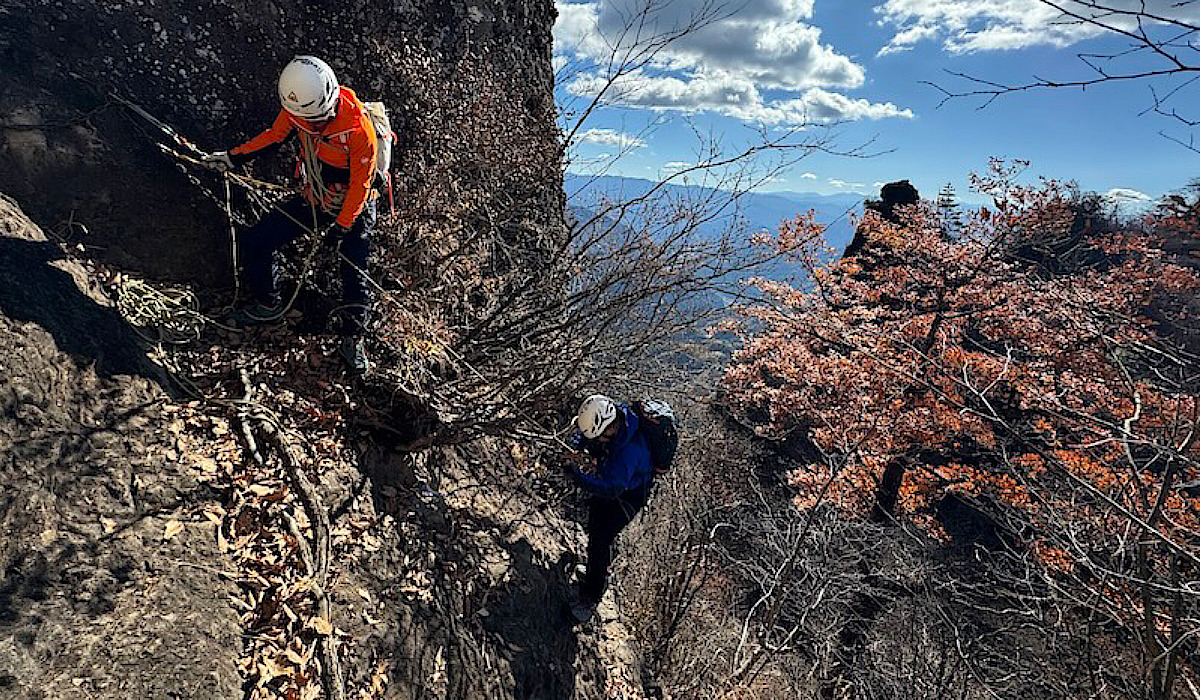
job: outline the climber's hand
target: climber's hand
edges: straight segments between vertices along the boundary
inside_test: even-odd
[[[589,473],[595,469],[595,458],[588,454],[582,451],[572,450],[566,450],[561,453],[561,463],[565,471],[578,471]]]
[[[210,154],[206,154],[202,156],[201,160],[204,165],[209,168],[219,172],[224,172],[232,169],[234,165],[227,151],[219,151]]]
[[[322,240],[326,245],[335,246],[339,246],[341,242],[349,233],[349,229],[335,222],[327,228],[323,235]]]

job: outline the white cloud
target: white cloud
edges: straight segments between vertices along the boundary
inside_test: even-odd
[[[807,172],[800,175],[800,179],[818,179],[818,176],[813,173]]]
[[[648,38],[677,32],[680,36],[655,55],[655,66],[706,74],[718,71],[734,74],[768,87],[795,89],[817,86],[856,87],[864,82],[863,68],[822,41],[820,29],[801,21],[812,16],[813,0],[742,0],[735,5],[682,2],[648,3],[641,0],[600,0],[580,3],[556,1],[559,16],[554,28],[555,52],[579,55],[597,61],[607,61],[615,47],[630,47]],[[638,11],[647,5],[653,9],[642,14]]]
[[[908,50],[915,44],[922,40],[935,37],[940,28],[934,24],[918,23],[898,32],[889,43],[879,50],[877,55],[881,56],[889,54]]]
[[[861,86],[866,78],[863,68],[821,41],[821,30],[803,23],[769,20],[756,22],[740,19],[721,22],[700,30],[693,36],[684,37],[670,52],[666,65],[677,70],[689,70],[701,75],[722,72],[736,75],[765,87],[795,90],[819,86],[850,88]]]
[[[653,76],[640,71],[631,74],[614,90],[610,88],[611,99],[617,104],[657,110],[678,110],[690,112],[714,112],[746,121],[765,125],[820,123],[894,117],[913,118],[911,110],[900,108],[891,103],[873,103],[865,99],[854,99],[818,88],[808,89],[796,98],[764,102],[761,93],[753,82],[726,75],[703,77],[686,80],[670,76]],[[575,95],[596,95],[606,84],[601,75],[581,76],[566,87]]]
[[[1149,202],[1154,200],[1153,197],[1140,191],[1129,188],[1118,188],[1111,189],[1104,194],[1104,197],[1110,199],[1120,202]]]
[[[605,49],[605,44],[598,31],[599,20],[598,5],[593,3],[577,3],[555,2],[558,15],[552,31],[556,54],[568,54],[601,55]]]
[[[836,178],[829,178],[827,181],[829,185],[835,188],[851,191],[860,192],[866,188],[865,184],[861,183],[850,182]]]
[[[1047,3],[1036,0],[885,0],[875,8],[884,26],[892,26],[896,31],[890,41],[878,53],[884,55],[910,49],[919,42],[940,37],[943,48],[954,53],[1020,49],[1038,45],[1064,47],[1104,32],[1100,27],[1072,20]],[[1181,6],[1176,0],[1107,0],[1103,4],[1115,9],[1141,10],[1143,6],[1148,13],[1194,21],[1200,17],[1200,6],[1189,4]],[[1125,29],[1136,28],[1135,22],[1127,17],[1090,8],[1074,0],[1060,0],[1055,3],[1066,10],[1085,17],[1095,17],[1107,25]]]
[[[616,131],[612,129],[594,128],[579,133],[578,137],[580,142],[596,144],[606,146],[614,146],[624,149],[645,147],[647,142],[636,136]]]
[[[754,83],[729,76],[707,77],[685,80],[669,76],[652,76],[643,71],[637,71],[627,76],[608,91],[614,101],[624,105],[668,109],[681,109],[689,111],[717,111],[734,108],[745,103],[761,103],[761,98]],[[606,87],[606,81],[601,75],[592,74],[579,77],[566,87],[575,95],[593,96]]]
[[[592,2],[555,1],[560,16],[554,28],[555,55],[568,56],[580,67],[592,67],[567,87],[575,95],[596,95],[605,85],[609,60],[637,41],[676,31],[680,35],[604,95],[615,104],[661,110],[710,111],[753,122],[769,124],[800,124],[812,121],[913,116],[908,110],[851,98],[829,91],[859,88],[866,82],[863,67],[822,40],[821,29],[805,22],[812,17],[814,0],[741,0],[731,5],[684,2],[648,3],[644,0],[596,0]],[[778,90],[795,94],[767,103],[762,96],[764,90]],[[715,8],[715,14],[689,30],[703,6]],[[640,16],[636,9],[649,5],[653,10]]]
[[[775,101],[768,104],[751,105],[734,111],[736,117],[740,112],[745,120],[771,124],[783,123],[794,124],[813,122],[824,123],[836,121],[875,120],[892,117],[913,118],[911,110],[900,108],[891,103],[872,103],[865,99],[854,99],[838,93],[829,92],[819,88],[813,88],[806,91],[797,99]]]

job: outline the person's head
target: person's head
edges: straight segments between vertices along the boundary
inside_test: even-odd
[[[585,438],[605,442],[611,440],[620,430],[619,412],[615,403],[606,396],[597,394],[587,397],[581,404],[576,417],[576,424]]]
[[[278,84],[278,93],[282,107],[291,114],[304,120],[314,128],[319,129],[329,122],[336,114],[339,92],[339,84],[331,67],[320,59],[312,56],[297,56],[288,63],[281,73]]]

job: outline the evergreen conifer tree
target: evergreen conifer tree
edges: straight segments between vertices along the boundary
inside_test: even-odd
[[[951,183],[947,183],[940,191],[936,203],[937,211],[943,237],[947,239],[954,238],[961,226],[961,215],[954,188]]]

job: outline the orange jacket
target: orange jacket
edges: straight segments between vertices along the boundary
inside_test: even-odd
[[[249,141],[230,150],[232,155],[246,155],[282,141],[295,129],[305,138],[316,139],[316,157],[327,165],[349,171],[349,180],[344,201],[337,217],[337,224],[349,228],[362,210],[370,195],[375,173],[377,150],[377,138],[373,124],[362,103],[350,88],[340,87],[339,102],[335,118],[321,130],[315,130],[304,120],[281,109],[272,126]]]

